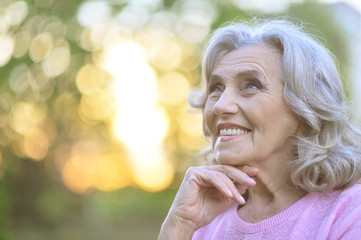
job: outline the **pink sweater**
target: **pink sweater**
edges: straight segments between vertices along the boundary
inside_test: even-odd
[[[192,239],[197,240],[202,239],[206,240],[217,239],[228,240],[232,239],[236,240],[243,239],[260,239],[264,240],[269,239],[301,239],[334,240],[338,239],[349,240],[361,239],[361,184],[357,184],[343,191],[334,191],[325,194],[317,193],[310,193],[282,212],[261,222],[253,224],[246,222],[239,218],[237,211],[238,206],[234,204],[226,211],[215,218],[211,223],[195,232]]]

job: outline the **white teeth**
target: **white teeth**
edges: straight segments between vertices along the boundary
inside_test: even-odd
[[[220,136],[233,135],[238,135],[248,133],[248,131],[247,130],[235,129],[221,129],[220,132]]]

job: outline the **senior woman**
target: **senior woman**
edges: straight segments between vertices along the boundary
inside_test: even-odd
[[[217,165],[192,167],[187,171],[184,179],[160,231],[159,239],[357,239],[361,239],[361,185],[357,183],[361,176],[361,134],[351,123],[348,116],[341,82],[334,62],[329,52],[317,41],[289,22],[281,20],[272,20],[259,23],[253,22],[249,24],[237,23],[220,28],[212,36],[204,54],[203,69],[207,87],[204,100],[199,106],[203,109],[205,136],[209,137]]]

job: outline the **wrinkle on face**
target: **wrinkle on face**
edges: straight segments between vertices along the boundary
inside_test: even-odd
[[[208,98],[205,105],[205,109],[204,113],[206,126],[211,134],[216,157],[226,158],[234,164],[263,160],[278,154],[278,157],[285,157],[284,153],[286,147],[287,139],[292,136],[298,127],[299,122],[297,118],[288,106],[283,96],[284,84],[282,79],[281,62],[281,55],[277,49],[266,45],[255,45],[235,50],[224,55],[220,60],[211,73],[207,83],[209,86],[215,83],[220,85],[220,92],[212,93],[208,92]],[[221,121],[233,121],[246,127],[253,131],[248,142],[245,140],[239,142],[224,144],[220,142],[216,130],[216,124]],[[239,113],[233,115],[231,114],[222,117],[214,113],[214,108],[221,97],[227,97],[227,102],[238,105]],[[258,89],[253,89],[244,88],[242,84],[253,77],[258,79],[262,83],[262,88]],[[227,94],[227,96],[222,96],[222,94]]]

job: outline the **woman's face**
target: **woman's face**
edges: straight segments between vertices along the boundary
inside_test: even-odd
[[[290,157],[290,138],[298,131],[299,119],[292,113],[284,99],[283,94],[284,85],[281,79],[280,59],[281,55],[276,49],[265,45],[256,45],[235,50],[225,55],[213,69],[207,82],[207,96],[204,112],[206,130],[211,135],[215,158],[219,164],[236,165],[253,165],[257,162],[274,159],[285,160]]]

